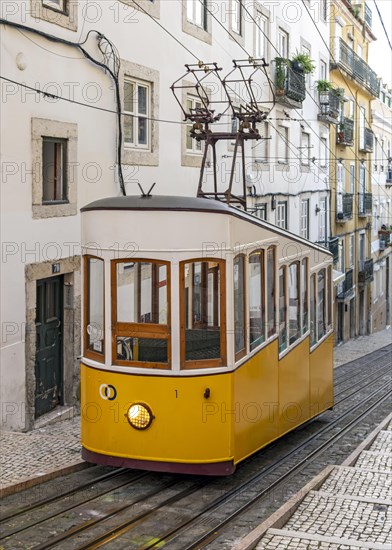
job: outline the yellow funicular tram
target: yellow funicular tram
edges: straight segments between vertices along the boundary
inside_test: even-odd
[[[81,392],[83,457],[90,462],[118,466],[162,471],[224,475],[231,474],[239,462],[279,437],[331,407],[333,402],[332,256],[327,250],[227,204],[205,198],[162,196],[126,196],[99,200],[82,208],[82,237],[84,269],[84,349],[81,368]]]

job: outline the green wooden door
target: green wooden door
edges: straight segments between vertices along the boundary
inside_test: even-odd
[[[37,281],[36,336],[36,353],[35,372],[36,380],[35,403],[35,417],[42,415],[62,403],[63,386],[62,379],[62,351],[63,307],[62,300],[63,278],[61,276]]]

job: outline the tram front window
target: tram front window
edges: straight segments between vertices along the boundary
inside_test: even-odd
[[[222,263],[217,261],[195,261],[184,263],[182,267],[183,287],[183,301],[182,308],[183,320],[182,325],[185,332],[183,358],[185,362],[214,361],[222,358],[221,320],[221,309],[222,305],[221,298]],[[194,366],[206,366],[199,364],[193,365]]]
[[[169,314],[168,310],[169,298],[169,265],[159,261],[136,260],[132,261],[119,260],[113,262],[113,269],[112,274],[116,283],[113,289],[115,294],[112,298],[116,306],[115,323],[115,340],[113,344],[113,354],[116,364],[124,365],[145,366],[156,368],[170,368],[170,329],[168,325]]]

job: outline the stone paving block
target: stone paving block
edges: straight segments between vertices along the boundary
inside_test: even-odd
[[[364,497],[378,499],[387,501],[391,499],[392,481],[392,474],[379,473],[364,471],[349,467],[340,467],[334,469],[326,480],[318,490],[330,493],[334,495],[339,494],[344,494],[348,496]]]
[[[392,512],[392,506],[381,505],[323,495],[311,491],[305,498],[286,524],[284,528],[289,531],[299,531],[319,535],[372,543],[385,544],[391,540]]]
[[[313,540],[302,538],[293,537],[291,538],[280,535],[271,534],[267,533],[260,542],[256,546],[257,550],[332,550],[364,550],[358,546],[348,546],[345,544],[338,544]]]
[[[368,450],[374,452],[379,451],[383,453],[392,453],[392,432],[388,431],[380,431],[377,437],[372,444]]]
[[[381,471],[385,472],[392,473],[392,457],[390,453],[386,453],[367,451],[363,451],[356,462],[355,465],[356,468],[362,468],[370,470]]]
[[[26,434],[11,432],[0,432],[0,461],[1,483],[2,488],[18,483],[23,480],[40,476],[55,469],[61,469],[78,461],[82,461],[81,456],[80,433],[80,419],[74,419],[51,426],[35,430]]]

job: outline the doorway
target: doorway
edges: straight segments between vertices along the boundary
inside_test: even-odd
[[[63,281],[63,276],[37,280],[36,323],[35,321],[36,335],[35,378],[36,382],[35,391],[35,414],[36,418],[48,412],[63,402]]]

